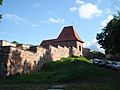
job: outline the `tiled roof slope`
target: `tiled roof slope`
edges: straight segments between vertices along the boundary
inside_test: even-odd
[[[84,41],[80,39],[80,38],[76,32],[75,31],[73,27],[74,26],[66,26],[68,27],[64,27],[62,31],[58,37],[57,39],[43,40],[40,46],[53,45],[54,45],[55,42],[70,41],[74,41],[72,40],[78,41],[82,43],[84,43]]]
[[[84,43],[83,40],[80,39],[80,38],[74,29],[73,26],[66,26],[68,27],[64,27],[62,31],[59,36],[58,35],[57,41],[63,41],[76,40],[81,42]]]

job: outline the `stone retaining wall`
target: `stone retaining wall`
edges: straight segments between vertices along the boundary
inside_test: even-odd
[[[47,49],[40,47],[35,47],[36,50],[23,50],[18,48],[7,46],[5,46],[0,48],[0,75],[5,76],[19,74],[24,74],[32,72],[39,70],[40,70],[41,67],[44,63],[54,61],[59,60],[63,57],[67,57],[71,55],[70,53],[70,49],[66,47],[57,46],[59,47],[57,47],[49,46],[49,49]],[[73,47],[73,55],[79,56],[80,54],[75,47],[74,49]]]

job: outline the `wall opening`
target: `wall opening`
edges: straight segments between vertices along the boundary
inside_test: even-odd
[[[81,46],[79,46],[79,51],[81,51]]]

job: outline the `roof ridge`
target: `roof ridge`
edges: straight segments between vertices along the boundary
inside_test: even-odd
[[[73,26],[72,25],[72,29],[76,39],[82,42],[84,42],[79,36],[75,30]]]

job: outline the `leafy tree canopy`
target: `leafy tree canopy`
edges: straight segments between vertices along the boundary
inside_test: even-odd
[[[96,40],[97,38],[98,42],[101,46],[101,47],[105,49],[106,53],[108,53],[115,54],[120,53],[120,12],[118,12],[118,15],[114,15],[112,20],[109,22],[108,22],[107,26],[103,28],[101,33],[97,33]]]
[[[11,42],[13,43],[16,44],[20,44],[16,41]]]
[[[0,7],[2,5],[3,1],[4,0],[0,0]],[[0,14],[0,20],[2,17],[1,12]]]
[[[3,0],[0,0],[0,5],[2,5]]]

